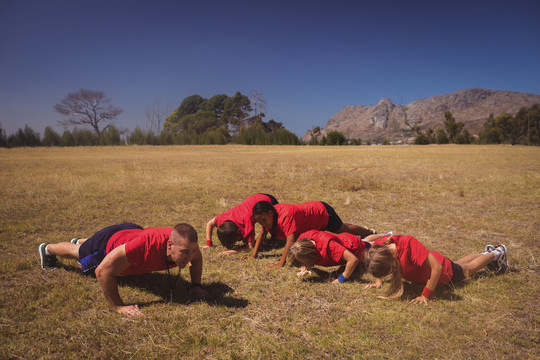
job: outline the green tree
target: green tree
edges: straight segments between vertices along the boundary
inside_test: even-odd
[[[218,94],[220,95],[216,95],[205,101],[201,104],[201,109],[204,110],[214,113],[217,119],[221,119],[222,116],[225,110],[225,104],[228,97],[226,94]]]
[[[194,114],[200,110],[202,105],[206,102],[206,99],[197,94],[186,97],[179,106],[179,107],[172,112],[166,120],[164,124],[164,129],[170,132],[174,133],[187,130],[183,125],[182,120],[183,116]]]
[[[73,135],[70,131],[66,130],[65,130],[62,135],[61,142],[63,146],[75,146],[75,141]]]
[[[435,139],[437,144],[448,144],[449,142],[449,140],[444,129],[440,128],[436,131]]]
[[[134,131],[129,134],[128,137],[128,142],[129,144],[140,145],[145,145],[146,143],[146,136],[143,130],[137,125]]]
[[[8,143],[8,138],[5,131],[2,127],[1,123],[0,122],[0,147],[7,147]]]
[[[119,145],[121,140],[120,138],[120,134],[118,130],[115,126],[110,126],[104,131],[103,132],[101,137],[99,140],[99,144],[108,146],[115,145]]]
[[[246,118],[252,110],[251,107],[251,103],[248,97],[237,91],[234,96],[227,99],[225,105],[223,117],[234,133],[239,133],[240,129],[246,125],[245,120]]]
[[[416,145],[427,145],[431,143],[430,140],[430,138],[425,134],[420,134],[415,138],[414,143]]]
[[[62,143],[62,139],[60,135],[56,132],[49,126],[48,125],[45,129],[43,138],[42,143],[45,146],[60,146]]]
[[[41,146],[41,141],[40,134],[36,132],[30,127],[26,124],[23,129],[19,128],[17,132],[13,134],[8,137],[8,146],[11,147],[29,146],[30,147]]]
[[[342,145],[346,143],[346,138],[343,133],[342,133],[338,131],[335,130],[328,132],[326,136],[326,145]]]

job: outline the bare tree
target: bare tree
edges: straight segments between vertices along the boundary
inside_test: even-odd
[[[261,90],[251,90],[250,99],[251,105],[254,112],[254,117],[258,117],[265,112],[267,103],[263,96],[263,94]]]
[[[158,134],[161,128],[161,125],[166,117],[170,114],[169,106],[164,107],[161,103],[160,98],[156,96],[151,104],[146,107],[144,111],[146,116],[146,129],[150,131],[150,132],[154,132],[154,127]]]
[[[105,96],[103,91],[97,91],[82,89],[77,92],[70,93],[53,107],[57,112],[69,118],[57,122],[62,126],[77,125],[87,125],[91,126],[99,137],[101,137],[102,132],[108,128],[111,124],[101,127],[105,122],[111,122],[121,114],[123,110],[111,104],[111,100]]]

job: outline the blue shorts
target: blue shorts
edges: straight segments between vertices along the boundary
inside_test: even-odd
[[[332,206],[324,202],[320,202],[323,204],[327,211],[329,216],[328,221],[328,223],[325,229],[322,230],[327,230],[336,234],[343,224],[343,222],[337,214]]]
[[[279,203],[275,197],[269,194],[263,193],[259,193],[259,194],[267,196],[270,198],[272,206],[273,205],[275,205]]]
[[[131,229],[143,229],[141,226],[130,223],[121,223],[123,224],[113,225],[98,231],[91,237],[86,240],[79,248],[79,261],[82,267],[83,273],[87,273],[97,267],[105,257],[107,244],[112,235],[120,231]]]
[[[140,226],[132,223],[121,223],[123,224],[114,225],[110,226],[98,231],[91,237],[86,240],[79,248],[79,258],[81,259],[97,251],[105,250],[109,239],[116,233],[123,230],[134,229],[144,229]]]

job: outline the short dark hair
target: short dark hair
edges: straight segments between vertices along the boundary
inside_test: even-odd
[[[273,214],[277,214],[276,210],[272,204],[266,201],[258,201],[254,206],[252,210],[252,213],[254,216],[257,215],[271,211],[272,211]]]
[[[221,224],[217,228],[216,232],[219,239],[222,245],[228,249],[232,249],[237,240],[237,236],[238,228],[237,224],[230,220],[226,220]]]
[[[189,241],[187,242],[196,243],[198,242],[198,236],[196,230],[190,225],[186,223],[179,223],[174,227],[173,231],[175,231],[183,238],[187,239]]]

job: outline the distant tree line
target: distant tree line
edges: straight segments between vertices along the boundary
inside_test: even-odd
[[[456,122],[451,112],[447,110],[444,115],[445,119],[444,123],[444,127],[436,129],[428,128],[425,132],[417,131],[417,135],[414,143],[419,145],[430,144],[445,144],[449,143],[462,144],[469,144],[473,143],[486,144],[510,144],[533,145],[540,145],[540,105],[536,104],[528,108],[521,108],[515,116],[506,113],[499,115],[496,119],[492,113],[484,124],[484,129],[479,133],[478,138],[472,137],[464,127],[464,122]]]
[[[13,134],[7,135],[0,123],[0,147],[41,146],[94,146],[130,144],[135,145],[169,145],[222,144],[271,145],[296,145],[303,144],[295,134],[284,128],[281,122],[263,120],[266,102],[263,98],[261,91],[253,92],[251,98],[237,91],[233,97],[222,94],[216,95],[208,99],[195,95],[188,96],[182,102],[166,119],[161,132],[157,133],[151,130],[142,130],[137,126],[134,131],[120,130],[111,123],[123,111],[113,105],[103,92],[83,89],[77,92],[68,94],[62,101],[54,106],[55,111],[68,118],[58,122],[62,125],[81,125],[87,127],[80,129],[76,127],[59,134],[49,126],[45,128],[43,137],[27,125]],[[473,143],[490,144],[506,143],[511,144],[540,145],[540,105],[536,104],[529,108],[522,108],[516,115],[502,114],[496,118],[490,115],[478,137],[474,137],[465,129],[463,122],[457,122],[450,111],[445,111],[443,128],[421,131],[418,125],[411,126],[406,122],[416,133],[415,144],[469,144]],[[334,130],[322,135],[320,127],[316,126],[312,131],[312,135],[309,145],[363,145],[361,138],[347,139],[343,133]],[[391,144],[386,139],[382,145]],[[367,140],[366,145],[372,144]]]

